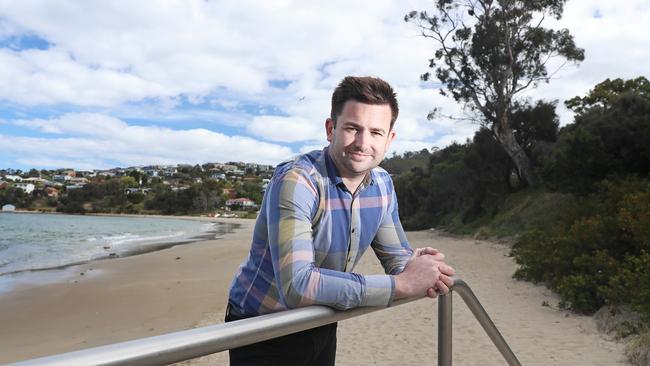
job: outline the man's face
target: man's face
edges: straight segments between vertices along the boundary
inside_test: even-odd
[[[391,110],[388,104],[376,105],[361,103],[350,99],[345,104],[341,113],[337,119],[336,128],[334,128],[334,120],[326,119],[327,138],[330,143],[329,148],[329,153],[343,178],[359,178],[365,176],[368,171],[379,165],[395,134],[390,128]]]

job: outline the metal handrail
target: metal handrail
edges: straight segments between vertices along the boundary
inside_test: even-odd
[[[439,309],[438,340],[438,366],[452,366],[452,296],[453,292],[457,292],[483,328],[496,347],[505,359],[509,366],[521,366],[519,361],[471,289],[462,279],[454,278],[454,284],[449,294],[441,296],[438,302]]]
[[[338,311],[325,306],[310,306],[241,320],[118,343],[8,364],[5,366],[64,366],[153,365],[165,365],[231,349],[362,315],[384,309],[373,307],[363,307],[342,311]],[[459,279],[454,279],[453,289],[459,293],[509,364],[520,366],[519,362],[467,284]],[[439,366],[450,366],[451,362],[452,292],[439,297]],[[393,306],[401,305],[419,299],[407,299],[394,302]]]

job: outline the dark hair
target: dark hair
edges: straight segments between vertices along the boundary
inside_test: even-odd
[[[391,119],[390,128],[392,128],[397,118],[399,111],[396,94],[391,86],[382,79],[373,77],[360,77],[346,76],[339,84],[333,92],[331,103],[331,113],[330,117],[336,127],[337,117],[341,114],[345,103],[349,100],[354,100],[361,103],[380,105],[381,104],[388,104],[391,109]]]

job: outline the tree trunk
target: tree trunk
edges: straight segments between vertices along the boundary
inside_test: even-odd
[[[505,128],[496,126],[493,129],[493,133],[513,162],[518,170],[519,176],[523,178],[530,187],[535,187],[539,183],[535,174],[530,160],[523,149],[517,141],[512,130],[509,127]]]

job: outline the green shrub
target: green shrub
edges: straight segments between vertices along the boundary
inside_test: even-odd
[[[644,251],[638,256],[629,256],[623,266],[611,280],[611,286],[607,289],[606,294],[614,304],[630,304],[631,308],[641,314],[646,322],[650,323],[650,254]]]
[[[623,181],[604,181],[597,185],[599,191],[578,202],[579,207],[573,211],[575,217],[565,223],[559,222],[547,229],[540,228],[528,231],[522,235],[513,247],[512,253],[520,266],[514,277],[543,283],[560,293],[562,306],[584,313],[591,313],[606,304],[615,305],[629,304],[650,320],[650,254],[650,183],[645,180],[631,178]]]

